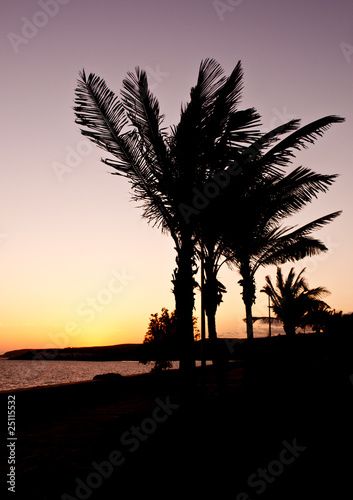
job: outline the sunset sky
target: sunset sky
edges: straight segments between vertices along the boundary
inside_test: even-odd
[[[353,215],[352,190],[353,2],[349,0],[138,0],[127,2],[108,0],[19,0],[8,2],[2,1],[0,18],[2,87],[1,98],[2,130],[0,220],[0,353],[10,349],[102,345],[143,341],[150,314],[165,308],[174,309],[171,277],[176,262],[171,238],[148,226],[132,201],[127,181],[110,174],[100,158],[106,154],[86,141],[74,121],[74,94],[79,71],[93,72],[104,78],[112,90],[119,94],[123,77],[137,66],[146,69],[151,87],[158,98],[167,127],[178,122],[181,104],[188,101],[190,88],[195,85],[200,61],[207,57],[214,57],[229,74],[238,61],[242,61],[245,76],[242,108],[254,106],[262,116],[263,132],[293,118],[300,118],[304,124],[329,114],[346,117],[346,122],[334,126],[313,146],[297,155],[294,166],[303,165],[319,172],[341,174],[334,185],[301,213],[294,221],[302,224],[327,213],[343,209],[343,215],[317,234],[329,248],[329,253],[295,264],[298,271],[305,266],[310,287],[322,285],[332,291],[327,301],[331,307],[344,312],[352,312],[352,223]],[[237,273],[224,267],[219,275],[228,290],[217,316],[219,336],[245,336],[244,311]],[[253,315],[266,315],[267,298],[259,293]],[[257,291],[262,288],[266,274],[275,275],[275,268],[266,268],[257,273]],[[255,324],[255,335],[266,334],[267,326]],[[199,296],[197,292],[195,316],[199,316]]]

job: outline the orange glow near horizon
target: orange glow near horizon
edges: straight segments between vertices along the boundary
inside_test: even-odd
[[[2,316],[0,353],[22,348],[40,349],[113,345],[127,343],[142,343],[147,329],[150,314],[160,311],[162,307],[167,307],[170,311],[174,309],[174,298],[172,293],[166,294],[163,290],[152,295],[144,292],[143,287],[132,280],[127,282],[123,293],[114,295],[107,292],[108,285],[99,287],[98,292],[89,294],[74,306],[65,310],[65,314],[55,314],[55,308],[47,309],[43,315],[30,307],[17,316],[18,322],[13,322],[13,311],[9,310]],[[228,291],[224,296],[216,317],[219,337],[245,337],[244,308],[240,293],[241,289],[237,283],[238,274],[225,268],[220,274],[220,279],[226,286]],[[275,268],[261,269],[257,274],[257,300],[253,308],[253,316],[268,316],[267,297],[259,293],[266,274],[275,275]],[[320,269],[324,268],[325,264],[323,260],[317,264],[319,269],[315,269],[315,261],[298,262],[295,266],[299,271],[306,265],[308,270],[307,277],[310,285],[314,287],[324,284],[329,289],[328,279],[324,282],[320,276]],[[347,297],[345,310],[343,296],[335,303],[330,295],[326,300],[332,308],[349,312],[349,297]],[[254,326],[255,336],[267,336],[268,327],[258,321]],[[195,292],[195,315],[198,319],[198,328],[200,328],[200,301],[199,292]],[[293,264],[287,264],[283,266],[285,275]],[[168,289],[168,280],[164,279],[164,289]]]

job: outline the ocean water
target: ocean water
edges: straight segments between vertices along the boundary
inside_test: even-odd
[[[76,382],[92,380],[95,375],[110,373],[118,373],[124,376],[146,373],[150,372],[153,364],[144,365],[136,361],[108,361],[104,362],[84,361],[52,361],[40,360],[36,361],[26,360],[9,360],[0,358],[0,391],[16,390],[16,389]],[[179,363],[173,363],[173,368],[177,368]]]

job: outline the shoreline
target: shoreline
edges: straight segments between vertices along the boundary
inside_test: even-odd
[[[132,498],[148,495],[158,499],[189,494],[212,496],[219,498],[255,498],[259,493],[249,478],[256,476],[258,470],[267,469],[271,480],[264,483],[266,490],[261,496],[263,500],[320,498],[324,493],[349,498],[353,490],[349,475],[353,465],[353,457],[347,455],[347,450],[353,448],[353,386],[349,378],[351,366],[342,362],[347,352],[333,350],[328,356],[325,348],[318,353],[302,352],[300,341],[299,348],[291,352],[291,342],[281,357],[277,351],[264,359],[256,348],[245,359],[230,364],[226,373],[227,391],[220,391],[213,366],[206,368],[204,387],[201,382],[201,369],[196,369],[196,384],[185,392],[178,370],[169,370],[161,374],[150,373],[0,392],[0,404],[2,413],[8,394],[14,394],[16,399],[16,495],[20,500],[36,493],[39,500],[61,500],[65,498],[80,498],[76,491],[90,491],[89,500],[110,500],[128,495]],[[299,450],[292,465],[282,466],[279,460],[286,448]],[[170,408],[170,414],[165,420],[159,408]],[[112,471],[108,478],[103,476],[106,470]],[[93,487],[93,476],[99,486]],[[106,464],[104,469],[99,469],[99,464]],[[278,463],[277,469],[270,464]]]
[[[121,361],[101,362],[97,361],[88,363],[84,361],[64,361],[58,365],[51,364],[50,367],[40,361],[24,360],[6,360],[6,365],[4,361],[1,364],[6,374],[6,378],[3,377],[1,384],[0,394],[7,392],[32,389],[42,387],[54,387],[58,385],[64,385],[80,383],[92,381],[94,377],[103,374],[112,373],[126,377],[145,374],[151,371],[152,365],[143,365],[136,361]],[[15,363],[13,366],[11,362]]]
[[[194,494],[218,494],[218,498],[237,497],[243,490],[251,498],[257,495],[254,489],[249,489],[248,478],[261,467],[270,465],[283,452],[283,442],[306,450],[299,454],[293,466],[286,468],[280,478],[267,485],[262,499],[317,498],[332,487],[336,494],[349,478],[342,466],[342,459],[350,471],[353,464],[343,451],[353,446],[353,391],[352,384],[326,359],[295,361],[296,370],[292,371],[292,365],[278,361],[274,365],[234,363],[227,372],[228,392],[220,394],[212,367],[207,370],[204,390],[197,370],[197,385],[188,394],[184,394],[178,371],[174,370],[159,375],[150,373],[113,379],[98,380],[27,389],[16,391],[16,485],[21,499],[35,492],[40,500],[61,500],[64,493],[75,498],[79,480],[83,490],[91,474],[98,474],[94,464],[108,463],[113,452],[120,453],[125,462],[115,467],[108,480],[101,476],[99,488],[90,488],[92,500],[108,500],[129,494],[133,499],[148,493],[158,499],[188,491]],[[158,407],[172,408],[165,422]],[[7,395],[2,392],[0,399],[1,409]],[[182,480],[176,482],[176,474],[181,474]],[[162,420],[154,423],[153,415]]]

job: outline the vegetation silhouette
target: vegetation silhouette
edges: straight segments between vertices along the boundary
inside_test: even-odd
[[[238,269],[241,276],[242,295],[246,310],[247,338],[253,338],[252,306],[255,302],[256,294],[255,273],[261,267],[282,264],[289,261],[293,262],[329,250],[322,241],[311,236],[311,233],[335,219],[341,212],[337,211],[319,218],[299,228],[293,227],[286,227],[281,224],[282,220],[302,209],[320,191],[325,192],[336,176],[330,175],[317,174],[307,169],[299,167],[286,176],[279,174],[269,176],[260,180],[260,186],[255,182],[249,196],[241,200],[243,217],[241,221],[231,224],[226,235],[228,244],[226,248],[228,263]]]
[[[151,314],[148,328],[143,341],[144,346],[142,363],[145,364],[154,360],[154,365],[151,371],[157,374],[163,370],[172,368],[172,360],[176,359],[178,347],[176,310],[169,313],[168,309],[163,307],[160,314],[157,313]],[[195,335],[194,336],[195,340],[199,340],[199,333],[197,327],[197,318],[193,317]]]
[[[283,168],[290,164],[294,155],[293,150],[303,148],[320,136],[334,123],[340,123],[344,119],[334,116],[327,116],[299,129],[300,120],[293,120],[261,136],[247,148],[238,154],[237,163],[239,169],[235,182],[229,184],[216,199],[212,200],[200,216],[201,238],[199,255],[204,255],[205,285],[205,304],[209,327],[209,338],[216,338],[215,315],[218,307],[226,290],[217,277],[219,270],[225,262],[238,269],[242,277],[239,283],[242,285],[247,318],[247,338],[253,338],[252,305],[255,300],[255,272],[261,266],[298,260],[328,250],[320,240],[310,237],[310,233],[331,221],[341,213],[335,212],[320,218],[298,229],[281,227],[280,221],[289,216],[294,215],[321,192],[325,192],[338,176],[318,174],[306,168],[299,167],[285,176]],[[275,146],[266,151],[271,146],[278,141],[280,135],[291,133]]]
[[[330,306],[320,299],[330,293],[326,288],[322,287],[310,288],[306,279],[303,275],[305,268],[301,270],[296,277],[294,268],[291,268],[286,278],[284,278],[281,268],[278,266],[276,276],[276,286],[273,285],[270,276],[266,276],[266,284],[263,290],[271,299],[272,303],[271,307],[278,321],[283,324],[283,328],[287,336],[294,336],[298,327],[306,328],[305,326],[313,325],[315,316],[320,311],[327,311]],[[255,318],[264,321],[268,321],[268,318]]]
[[[324,318],[321,322],[321,327],[324,333],[328,334],[330,336],[334,336],[339,342],[343,339],[351,339],[353,342],[353,314],[352,312],[344,314],[342,311],[330,310],[324,312]],[[347,352],[351,352],[351,348],[350,350]]]
[[[257,172],[251,180],[240,174],[236,188],[225,194],[213,208],[213,213],[207,212],[203,239],[205,260],[205,290],[207,294],[207,316],[212,325],[212,330],[215,330],[215,313],[225,291],[224,287],[217,279],[217,273],[225,262],[238,269],[242,277],[240,283],[243,288],[243,297],[247,314],[247,338],[253,338],[251,307],[255,300],[255,273],[260,266],[275,264],[298,260],[328,249],[320,240],[310,237],[310,233],[336,218],[341,212],[335,212],[320,218],[298,229],[282,227],[279,221],[299,211],[320,191],[325,192],[337,176],[317,174],[307,169],[299,167],[285,177],[282,172],[271,173]],[[235,214],[231,219],[229,214]],[[241,213],[241,217],[235,216]]]
[[[301,209],[321,192],[325,192],[337,176],[318,174],[300,166],[285,177],[283,169],[291,163],[295,151],[305,148],[323,134],[332,124],[344,122],[343,118],[336,116],[324,117],[300,128],[300,120],[292,120],[264,134],[259,131],[260,116],[254,108],[239,110],[243,84],[243,73],[240,61],[228,77],[215,59],[207,58],[201,62],[196,85],[191,90],[189,102],[182,107],[179,123],[168,131],[162,125],[164,117],[160,112],[158,101],[149,89],[146,72],[137,68],[135,73],[129,72],[124,80],[120,98],[111,91],[103,79],[92,73],[81,72],[76,91],[75,108],[76,120],[83,134],[113,157],[101,160],[116,171],[112,174],[126,177],[131,184],[134,200],[138,202],[143,210],[143,217],[150,223],[172,236],[176,251],[176,267],[172,277],[176,316],[176,337],[181,358],[180,367],[185,374],[192,375],[195,366],[194,351],[194,323],[193,319],[195,278],[201,258],[205,276],[203,291],[210,339],[217,339],[215,315],[226,289],[217,278],[220,267],[226,262],[240,271],[247,317],[247,337],[253,338],[251,310],[255,297],[255,273],[260,265],[277,264],[290,260],[295,260],[327,250],[324,244],[310,236],[311,232],[333,220],[340,212],[335,212],[310,223],[297,230],[282,227],[279,222]]]
[[[228,169],[231,162],[250,141],[257,138],[259,132],[249,133],[246,129],[258,122],[258,114],[252,109],[243,111],[240,115],[236,115],[240,92],[242,73],[240,62],[228,78],[224,77],[221,66],[213,59],[206,59],[201,62],[196,86],[192,88],[189,103],[182,107],[180,121],[168,134],[161,126],[164,116],[160,114],[158,101],[149,90],[146,72],[136,68],[136,74],[130,73],[124,81],[120,100],[107,86],[104,80],[93,74],[81,73],[76,92],[76,122],[85,128],[81,130],[83,135],[115,157],[103,161],[129,180],[134,193],[133,199],[141,203],[144,218],[164,231],[170,233],[174,241],[177,254],[173,280],[177,319],[178,340],[182,354],[181,367],[184,372],[193,372],[194,360],[192,356],[193,338],[194,278],[196,271],[195,252],[198,230],[197,218],[188,216],[188,207],[192,207],[196,188],[204,186],[214,173]]]

